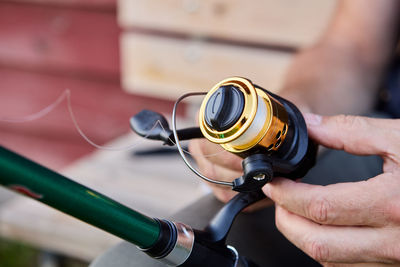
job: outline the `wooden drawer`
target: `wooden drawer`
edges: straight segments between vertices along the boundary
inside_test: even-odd
[[[191,36],[196,35],[255,43],[260,43],[299,47],[304,46],[314,42],[325,28],[335,8],[337,0],[254,0],[248,1],[238,0],[119,0],[118,7],[119,24],[124,28],[139,27],[187,34]]]
[[[266,88],[276,92],[280,88],[283,77],[292,57],[291,53],[223,44],[179,39],[133,33],[124,33],[121,38],[122,82],[124,88],[129,91],[170,99],[175,99],[180,95],[192,91],[208,91],[214,84],[227,77],[238,75],[246,77]]]

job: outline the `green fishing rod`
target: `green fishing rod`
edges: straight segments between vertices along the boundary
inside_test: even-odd
[[[234,219],[241,210],[255,202],[265,197],[262,193],[251,194],[243,193],[231,201],[218,213],[205,231],[194,230],[189,226],[182,223],[148,217],[117,202],[91,189],[69,179],[51,170],[0,146],[0,185],[41,202],[134,244],[150,256],[170,266],[195,267],[206,266],[217,267],[258,267],[250,264],[244,260],[239,264],[239,256],[235,250],[220,242],[225,240]]]
[[[117,202],[91,189],[69,179],[51,170],[0,146],[0,184],[10,189],[39,201],[74,217],[110,233],[134,244],[152,257],[159,258],[170,265],[178,265],[184,262],[189,255],[193,244],[193,232],[190,227],[183,224],[148,217]]]

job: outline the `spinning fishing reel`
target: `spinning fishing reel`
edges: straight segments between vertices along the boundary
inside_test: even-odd
[[[308,137],[306,125],[301,113],[291,102],[254,84],[248,79],[237,77],[232,77],[219,82],[207,93],[193,93],[182,96],[175,104],[172,121],[173,127],[171,131],[166,119],[161,115],[153,111],[144,110],[132,117],[130,122],[133,130],[138,134],[149,139],[162,140],[167,146],[176,144],[181,155],[188,167],[201,178],[209,182],[229,186],[234,190],[240,192],[253,192],[259,190],[276,176],[293,179],[302,178],[315,163],[317,146]],[[205,138],[211,142],[218,144],[227,151],[242,157],[243,175],[232,182],[219,181],[206,177],[196,170],[187,160],[180,145],[180,140],[188,140],[195,138]],[[206,94],[199,112],[199,127],[176,130],[176,109],[179,102],[188,96]]]

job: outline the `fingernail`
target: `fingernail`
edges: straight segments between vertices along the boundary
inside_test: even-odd
[[[320,125],[322,120],[322,116],[321,116],[317,114],[310,113],[306,113],[305,115],[304,113],[304,118],[307,124],[308,125],[315,126]]]
[[[270,192],[271,188],[270,190],[270,184],[267,183],[265,186],[264,184],[263,191],[266,196],[270,198]]]

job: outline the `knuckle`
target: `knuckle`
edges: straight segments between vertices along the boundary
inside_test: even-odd
[[[391,249],[390,255],[389,258],[389,263],[397,263],[397,265],[400,261],[400,248],[398,247],[394,249]]]
[[[275,224],[277,229],[281,232],[283,232],[284,229],[283,228],[280,218],[277,216],[275,216]]]
[[[400,261],[400,245],[396,244],[392,250],[390,260],[391,258],[391,261],[395,263],[399,263]]]
[[[311,201],[308,208],[308,215],[310,219],[318,223],[320,223],[325,224],[330,222],[333,220],[332,215],[332,209],[330,203],[326,198],[319,196],[318,196]]]
[[[342,125],[343,127],[350,128],[350,129],[354,127],[355,127],[361,123],[362,123],[362,119],[361,118],[357,116],[347,115],[338,115],[336,116],[335,117],[335,123],[339,124],[337,125]]]
[[[399,224],[400,222],[400,205],[399,203],[400,199],[398,198],[397,198],[393,201],[389,201],[385,208],[384,214],[387,220],[396,224]]]
[[[391,129],[391,132],[394,138],[392,139],[397,139],[397,141],[400,137],[400,129]],[[400,126],[400,123],[398,123],[399,124]]]
[[[228,153],[230,154],[226,154],[224,158],[225,164],[225,165],[230,167],[233,170],[242,172],[242,159],[239,157],[235,155]]]
[[[280,196],[279,198],[279,194],[277,194],[274,187],[270,187],[269,190],[269,197],[267,197],[267,198],[272,200],[276,205],[280,205],[282,204],[281,201],[282,203]]]
[[[285,231],[284,224],[285,221],[281,219],[282,215],[281,217],[281,210],[277,208],[276,207],[275,218],[275,224],[278,230],[282,233],[286,232]]]
[[[393,245],[393,242],[388,242],[391,244],[386,244],[386,245],[377,256],[381,258],[387,263],[391,264],[400,262],[400,245],[397,244],[397,239],[396,237],[396,241]]]
[[[391,136],[387,139],[386,156],[392,159],[394,162],[399,163],[400,163],[400,142],[397,141],[400,140],[400,130],[396,129],[392,131],[391,132]]]
[[[213,179],[217,177],[216,169],[214,165],[214,164],[209,163],[211,164],[201,164],[200,163],[199,168],[203,175],[207,176],[205,177],[213,178]]]
[[[227,191],[227,190],[223,188],[215,187],[213,190],[214,194],[221,202],[226,203],[235,195],[231,193],[233,192]]]
[[[322,266],[327,267],[335,267],[346,266],[346,265],[338,263],[331,263],[327,262],[329,263],[323,263]]]
[[[327,245],[321,241],[312,241],[311,243],[310,241],[306,247],[306,253],[315,260],[319,262],[328,262],[329,260],[329,249]]]
[[[189,142],[188,148],[189,152],[191,155],[196,161],[197,162],[205,158],[203,154],[202,142],[199,140],[194,139]]]

